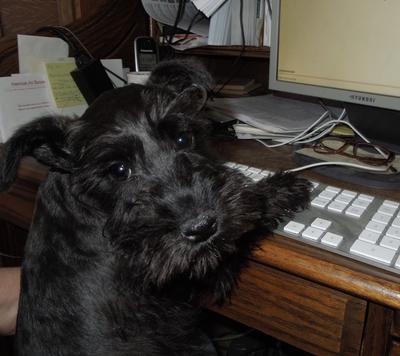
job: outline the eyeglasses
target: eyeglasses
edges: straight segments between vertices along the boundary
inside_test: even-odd
[[[359,142],[354,139],[346,139],[338,137],[326,137],[313,144],[312,148],[316,153],[325,154],[335,154],[356,159],[361,162],[375,166],[387,165],[393,161],[395,157],[394,153],[383,146],[364,142]]]

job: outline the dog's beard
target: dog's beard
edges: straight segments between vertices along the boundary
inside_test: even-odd
[[[183,275],[188,280],[199,280],[207,277],[207,275],[218,269],[226,257],[233,254],[237,251],[237,246],[227,232],[219,230],[205,241],[197,242],[190,241],[183,236],[179,228],[172,221],[161,223],[160,218],[157,222],[153,221],[147,224],[143,224],[129,234],[123,237],[119,235],[118,242],[119,248],[125,252],[125,257],[129,260],[132,267],[141,269],[144,277],[145,281],[161,288],[172,281],[178,276],[181,280]]]
[[[167,194],[160,194],[156,199],[150,194],[136,192],[134,203],[130,202],[130,210],[126,211],[127,204],[120,201],[121,209],[117,209],[116,220],[112,222],[108,228],[112,236],[112,240],[117,252],[122,255],[129,265],[129,270],[134,271],[143,279],[145,285],[151,285],[161,289],[178,278],[189,283],[206,279],[222,268],[234,256],[241,255],[246,256],[248,249],[243,247],[241,239],[249,239],[246,234],[256,229],[255,222],[261,219],[259,209],[254,211],[254,204],[257,204],[251,190],[247,191],[235,189],[236,184],[222,184],[217,188],[213,185],[200,179],[195,189],[183,189],[183,193]],[[186,237],[181,228],[188,221],[208,211],[216,218],[216,230],[201,241],[192,241]],[[255,246],[248,240],[246,245]],[[160,193],[165,193],[165,189],[160,189]]]

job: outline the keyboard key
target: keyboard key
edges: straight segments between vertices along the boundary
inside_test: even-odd
[[[297,235],[305,228],[305,226],[304,224],[293,221],[290,221],[286,226],[285,224],[284,231],[286,232]]]
[[[322,208],[324,208],[330,201],[330,200],[318,197],[315,197],[311,202],[311,206]]]
[[[384,236],[381,241],[379,245],[397,251],[400,246],[400,239],[393,238],[388,236]]]
[[[398,268],[400,268],[400,256],[399,256],[396,261],[395,263],[395,267]]]
[[[236,168],[237,164],[233,162],[225,162],[225,165],[228,167],[232,168]]]
[[[262,170],[260,173],[261,175],[266,176],[270,176],[273,172],[266,170]]]
[[[353,200],[353,198],[349,196],[342,193],[338,195],[335,199],[335,201],[336,201],[348,204]]]
[[[348,196],[352,198],[355,198],[357,195],[357,193],[353,191],[348,190],[344,190],[340,193],[347,196]]]
[[[250,167],[246,170],[249,171],[253,173],[260,173],[261,171],[261,169],[254,167]]]
[[[313,227],[307,227],[302,233],[302,237],[310,239],[315,241],[319,240],[319,239],[323,233],[323,230],[318,229]]]
[[[386,226],[387,225],[378,222],[372,221],[370,221],[366,226],[365,228],[370,231],[375,232],[381,234],[385,228]]]
[[[397,251],[373,244],[360,240],[356,240],[350,249],[350,253],[362,256],[369,259],[383,263],[389,265],[393,259]]]
[[[346,208],[348,204],[335,201],[333,201],[333,202],[329,204],[327,208],[332,211],[339,213],[343,212],[345,208]]]
[[[328,220],[320,218],[316,218],[311,224],[311,226],[322,230],[326,230],[331,226],[332,222]]]
[[[331,200],[338,194],[331,191],[329,191],[325,189],[325,190],[322,191],[318,196],[318,197],[326,199]]]
[[[389,216],[393,216],[397,209],[391,206],[383,205],[381,205],[378,210],[378,212],[389,215]]]
[[[371,219],[373,221],[381,223],[386,225],[390,220],[391,218],[391,216],[385,214],[379,213],[381,212],[376,212]]]
[[[358,237],[361,240],[371,243],[376,243],[377,241],[381,235],[382,234],[378,233],[364,229]]]
[[[392,226],[387,230],[386,235],[387,235],[394,238],[399,239],[400,239],[400,228],[394,227]]]
[[[243,171],[246,171],[249,167],[249,166],[241,164],[236,164],[235,170],[236,169]]]
[[[382,204],[383,205],[395,208],[397,209],[399,207],[400,203],[390,200],[384,200]]]
[[[334,193],[337,194],[341,191],[341,189],[337,187],[332,186],[328,186],[324,189],[326,190]]]
[[[359,194],[358,197],[359,199],[364,200],[371,202],[374,200],[374,197],[370,195],[364,194]]]
[[[364,209],[368,207],[371,202],[369,201],[358,198],[356,199],[352,202],[352,206],[361,207],[359,208],[364,208]]]
[[[400,217],[396,217],[393,221],[391,225],[391,226],[396,227],[400,227]]]
[[[321,243],[332,247],[338,247],[343,239],[343,236],[329,232],[328,232],[322,237],[321,242]]]
[[[257,182],[264,178],[265,178],[265,176],[252,172],[254,173],[250,173],[249,177],[255,182]]]
[[[360,218],[363,213],[364,213],[365,209],[363,208],[352,206],[350,206],[345,212],[345,214],[353,217]]]

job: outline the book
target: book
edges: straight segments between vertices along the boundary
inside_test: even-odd
[[[224,84],[227,79],[222,78],[217,80],[217,84],[214,90],[218,90],[222,88],[222,87],[227,90],[245,90],[252,86],[256,79],[252,78],[241,78],[235,77],[237,78],[232,78],[229,82],[224,85]]]
[[[261,87],[261,85],[260,83],[254,82],[249,86],[243,89],[228,89],[225,87],[219,92],[222,94],[228,96],[244,96],[248,95],[253,91]]]

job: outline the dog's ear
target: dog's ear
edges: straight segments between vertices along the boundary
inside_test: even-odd
[[[172,113],[183,113],[186,115],[192,116],[198,113],[204,106],[207,100],[207,93],[206,89],[198,85],[192,85],[184,90],[173,99],[168,106],[166,110],[166,116]]]
[[[211,91],[214,86],[213,78],[202,63],[193,59],[182,59],[180,60],[170,60],[161,62],[154,68],[146,84],[149,85],[159,86],[167,88],[177,94],[182,92],[193,85],[197,85],[206,89],[206,91]]]
[[[50,116],[37,119],[18,129],[1,148],[0,153],[0,191],[6,190],[15,179],[20,161],[25,156],[33,156],[40,162],[50,167],[58,170],[67,171],[71,170],[71,163],[70,154],[66,142],[66,135],[67,129],[72,121],[71,119],[64,117],[55,117]]]

